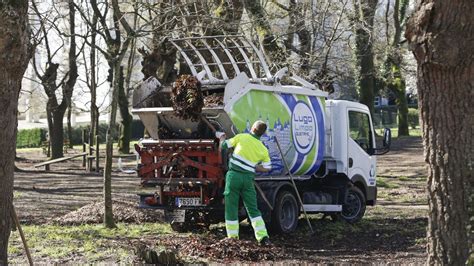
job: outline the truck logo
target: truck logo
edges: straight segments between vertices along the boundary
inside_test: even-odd
[[[313,121],[313,120],[312,116],[302,116],[295,114],[294,113],[293,121],[296,122],[303,122],[306,126],[306,124],[314,122]]]
[[[298,153],[305,154],[309,153],[313,147],[315,141],[316,125],[315,121],[315,117],[311,109],[306,103],[302,101],[298,101],[295,106],[292,113],[292,134],[295,147]]]

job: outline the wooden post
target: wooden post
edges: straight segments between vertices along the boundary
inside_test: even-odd
[[[92,162],[93,158],[91,157],[93,154],[93,141],[92,132],[89,132],[89,138],[88,153],[87,166],[86,170],[89,172],[93,171],[92,170]]]
[[[82,152],[85,153],[86,151],[86,143],[85,145],[86,139],[86,132],[84,128],[82,131]],[[86,155],[84,155],[83,158],[82,162],[82,166],[85,167],[86,165]]]
[[[49,139],[48,138],[48,142],[47,155],[49,161],[51,154],[51,143]],[[50,165],[45,165],[45,171],[49,171],[50,169]]]
[[[95,145],[96,149],[95,154],[96,164],[95,169],[98,174],[100,169],[99,166],[99,135],[96,135],[95,138]]]

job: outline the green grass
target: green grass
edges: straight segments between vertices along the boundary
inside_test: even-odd
[[[371,220],[384,219],[388,218],[399,219],[409,219],[413,218],[426,217],[429,211],[425,209],[414,209],[392,208],[388,208],[382,205],[377,205],[367,209],[367,210],[362,221]]]
[[[427,204],[427,199],[423,190],[424,186],[425,188],[426,177],[421,176],[419,177],[411,177],[403,176],[388,178],[390,177],[378,176],[377,179],[377,185],[379,188],[378,194],[377,196],[379,200],[383,200],[391,202],[407,204],[423,205]]]
[[[407,137],[420,137],[422,136],[422,132],[420,128],[418,127],[415,129],[410,128],[409,131],[409,136]],[[392,128],[391,127],[392,138],[398,138],[398,128],[396,127]],[[382,129],[375,129],[376,133],[380,136],[383,136],[384,131],[383,127]],[[405,137],[404,135],[403,137]]]
[[[152,236],[171,233],[171,229],[168,224],[156,223],[146,223],[142,224],[118,224],[117,229],[108,229],[100,225],[63,226],[51,225],[30,225],[22,226],[33,257],[37,258],[67,261],[73,258],[83,258],[88,261],[102,260],[112,257],[126,263],[132,263],[128,260],[133,257],[133,249],[129,245],[129,240],[137,240],[143,237]],[[10,237],[9,250],[9,256],[12,260],[11,263],[18,263],[23,261],[17,261],[24,259],[23,252],[23,247],[16,230]]]
[[[394,182],[396,181],[392,178],[390,178],[378,177],[376,182],[378,187],[387,188],[399,188],[399,185]]]
[[[403,181],[410,181],[410,178],[406,176],[400,176],[399,175],[398,180]]]
[[[42,152],[42,148],[18,148],[16,149],[18,152],[27,153],[38,152]]]

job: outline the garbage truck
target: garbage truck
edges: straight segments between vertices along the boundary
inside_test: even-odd
[[[217,97],[221,99],[201,108],[201,119],[183,119],[176,115],[170,100],[172,96],[172,84],[162,84],[154,76],[145,80],[134,90],[132,113],[140,117],[147,131],[147,136],[134,146],[141,159],[136,169],[140,180],[139,204],[140,208],[162,209],[173,229],[180,231],[189,230],[199,225],[210,225],[224,220],[224,198],[225,176],[229,154],[219,151],[219,141],[215,136],[215,131],[224,132],[229,139],[237,134],[249,132],[252,123],[257,120],[265,121],[269,130],[260,138],[269,151],[272,167],[271,172],[257,174],[255,181],[258,187],[257,200],[264,219],[271,230],[278,233],[292,233],[297,227],[299,218],[303,211],[310,214],[321,213],[352,223],[359,221],[364,215],[367,205],[375,205],[377,196],[376,175],[376,156],[388,152],[390,144],[390,130],[386,129],[383,135],[383,147],[377,148],[373,121],[368,107],[360,103],[342,100],[329,100],[327,92],[321,90],[315,85],[283,68],[272,74],[262,50],[244,36],[208,36],[166,40],[166,45],[176,52],[176,75],[189,74],[199,79],[204,97]],[[239,214],[242,220],[247,216],[243,207]]]

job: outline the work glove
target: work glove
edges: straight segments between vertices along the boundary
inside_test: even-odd
[[[216,138],[221,139],[219,140],[225,139],[226,134],[224,132],[216,131],[215,136]]]

